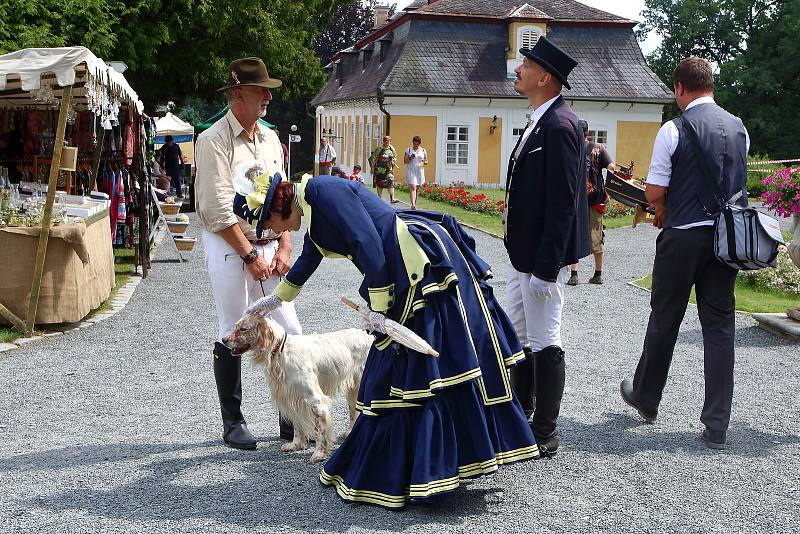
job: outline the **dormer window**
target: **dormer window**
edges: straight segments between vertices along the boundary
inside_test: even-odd
[[[535,26],[521,26],[517,32],[517,38],[518,48],[524,48],[529,49],[533,48],[542,34],[541,29]],[[517,50],[517,59],[522,59],[522,55]]]

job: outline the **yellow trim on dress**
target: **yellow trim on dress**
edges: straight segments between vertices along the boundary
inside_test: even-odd
[[[278,298],[285,302],[293,301],[301,291],[302,287],[297,285],[293,284],[284,278],[279,283],[275,290],[273,292]]]
[[[405,495],[393,495],[367,490],[361,490],[347,487],[341,476],[328,474],[323,467],[319,476],[321,483],[328,486],[334,486],[341,497],[346,500],[376,504],[390,508],[400,508],[404,506],[407,499],[427,497],[457,488],[462,480],[476,477],[496,471],[500,465],[508,464],[536,457],[539,453],[537,445],[533,445],[509,451],[504,451],[496,454],[495,458],[458,467],[458,475],[444,479],[418,484],[410,485]]]

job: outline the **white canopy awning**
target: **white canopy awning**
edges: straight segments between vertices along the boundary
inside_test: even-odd
[[[43,48],[28,48],[5,54],[0,56],[0,98],[5,106],[23,106],[36,105],[29,92],[41,89],[43,81],[53,86],[56,97],[60,97],[60,87],[75,85],[73,97],[77,103],[86,105],[91,108],[132,105],[140,114],[144,109],[136,93],[130,86],[123,75],[110,67],[87,48],[77,47]],[[107,102],[97,96],[97,92],[101,87],[110,97]]]
[[[163,117],[155,119],[157,134],[159,136],[193,134],[194,132],[194,127],[190,124],[169,112]]]

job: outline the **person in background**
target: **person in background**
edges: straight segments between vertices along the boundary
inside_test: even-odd
[[[390,203],[398,203],[395,198],[394,179],[394,170],[396,166],[396,152],[394,148],[391,144],[391,137],[387,135],[383,137],[382,144],[374,150],[369,159],[371,170],[373,177],[373,184],[377,189],[377,196],[382,199],[382,193],[384,188],[388,189],[389,195]]]
[[[350,176],[349,175],[349,180],[358,182],[364,185],[364,179],[361,173],[362,172],[362,168],[360,164],[355,164],[352,172]]]
[[[609,197],[606,191],[602,169],[615,170],[615,164],[603,145],[589,140],[588,134],[589,128],[588,124],[584,119],[579,121],[583,130],[585,141],[586,179],[590,246],[590,250],[594,257],[595,267],[594,275],[588,281],[592,284],[602,284],[602,273],[604,236],[603,217]],[[571,275],[566,285],[574,286],[578,284],[578,262],[571,265]]]
[[[700,437],[709,449],[726,449],[734,386],[734,355],[736,329],[734,288],[738,271],[717,261],[714,254],[714,220],[702,207],[715,205],[705,187],[702,166],[682,122],[682,118],[696,131],[701,153],[706,155],[712,175],[727,198],[740,207],[747,207],[746,183],[749,137],[741,119],[731,114],[716,104],[713,95],[713,72],[710,64],[701,58],[689,57],[678,64],[673,73],[675,100],[683,115],[665,123],[656,136],[645,191],[647,199],[655,209],[654,225],[662,229],[657,239],[652,279],[651,308],[642,352],[633,378],[625,378],[620,385],[620,396],[648,422],[656,421],[680,327],[685,315],[691,291],[694,286],[702,332],[704,359],[705,399],[700,418],[705,427]]]
[[[336,162],[337,156],[335,149],[329,142],[328,138],[322,137],[320,141],[319,158],[319,175],[326,175],[330,174],[332,166]]]
[[[165,136],[165,144],[159,149],[158,154],[159,163],[162,168],[171,179],[171,184],[178,199],[183,199],[183,180],[180,166],[184,163],[183,157],[180,147],[175,143],[172,135]]]
[[[417,209],[416,203],[419,186],[425,183],[424,166],[428,164],[428,158],[426,149],[421,146],[421,136],[414,136],[412,140],[412,146],[407,149],[404,154],[404,164],[406,164],[406,180],[409,188],[411,209]]]
[[[333,165],[330,171],[330,175],[335,177],[347,179],[349,178],[347,176],[338,165]]]

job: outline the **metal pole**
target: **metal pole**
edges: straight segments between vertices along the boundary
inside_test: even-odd
[[[288,141],[288,152],[287,171],[289,180],[291,180],[291,151],[292,139],[292,135],[290,134]]]
[[[53,155],[51,163],[47,194],[37,250],[37,254],[24,335],[28,338],[32,333],[38,305],[39,294],[43,273],[55,195],[59,171],[60,161],[64,142],[67,113],[72,98],[72,85],[63,89]]]

